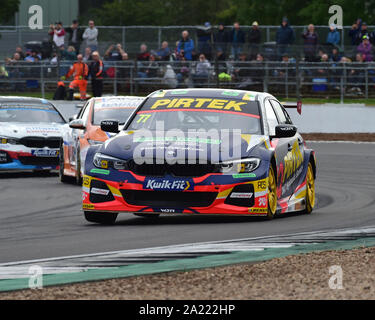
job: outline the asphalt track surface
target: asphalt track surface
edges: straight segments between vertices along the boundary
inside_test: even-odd
[[[208,241],[215,241],[303,232],[375,225],[375,185],[374,180],[375,144],[329,143],[307,143],[317,151],[318,168],[317,187],[318,207],[311,215],[289,214],[271,221],[256,218],[212,216],[162,216],[158,219],[148,219],[126,214],[119,215],[116,226],[103,226],[87,223],[81,211],[81,188],[73,184],[61,184],[56,174],[10,173],[0,173],[0,263],[25,260],[93,253]]]

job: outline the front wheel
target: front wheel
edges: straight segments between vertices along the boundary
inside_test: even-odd
[[[271,166],[269,170],[268,185],[268,205],[267,218],[271,220],[275,217],[277,208],[277,188],[275,175],[273,167]]]
[[[105,213],[97,212],[85,211],[84,214],[86,220],[90,222],[106,225],[113,225],[115,222],[117,218],[118,214],[116,213]]]
[[[315,205],[315,198],[316,200],[315,191],[315,180],[312,166],[311,161],[308,166],[308,168],[306,178],[306,188],[305,203],[306,207],[304,211],[303,212],[307,214],[309,214],[312,212]]]

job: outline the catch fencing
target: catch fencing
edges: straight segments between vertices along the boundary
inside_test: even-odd
[[[202,69],[198,61],[149,61],[145,62],[131,60],[117,62],[105,61],[104,93],[115,94],[143,95],[162,88],[168,89],[202,87],[206,88],[213,87],[249,90],[269,92],[281,98],[296,98],[311,97],[338,98],[342,101],[347,98],[370,98],[375,97],[375,63],[334,63],[330,62],[311,63],[294,60],[290,62],[268,61],[258,62],[220,61],[213,62],[203,73],[198,72]],[[42,97],[46,97],[47,92],[54,92],[61,76],[67,74],[72,62],[62,61],[58,64],[42,61],[36,63],[20,62],[7,64],[0,67],[0,93],[11,92],[40,92]]]

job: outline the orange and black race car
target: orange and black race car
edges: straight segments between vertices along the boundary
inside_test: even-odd
[[[65,132],[63,138],[63,143],[60,149],[60,169],[59,174],[61,182],[67,182],[70,177],[74,177],[78,184],[82,184],[83,165],[85,161],[86,152],[91,145],[100,145],[113,135],[105,132],[101,130],[100,125],[103,120],[108,119],[116,120],[123,125],[133,112],[143,101],[145,97],[127,96],[109,96],[111,97],[93,98],[86,102],[78,114],[70,121],[69,125],[70,129]]]
[[[301,104],[283,105],[271,94],[247,91],[218,89],[180,89],[154,92],[138,107],[119,134],[100,145],[92,145],[88,150],[85,163],[83,185],[83,209],[86,219],[91,222],[106,224],[114,223],[119,213],[131,213],[145,217],[154,217],[161,214],[238,215],[263,216],[271,219],[277,215],[296,211],[311,213],[315,205],[315,188],[316,166],[315,152],[308,148],[284,107],[295,107],[301,113]],[[104,131],[118,133],[117,121],[104,121],[101,126]]]

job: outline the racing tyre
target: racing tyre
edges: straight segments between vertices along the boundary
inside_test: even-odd
[[[77,149],[77,157],[76,174],[76,184],[80,186],[82,185],[83,180],[81,174],[81,164],[80,149]]]
[[[307,214],[309,214],[312,212],[315,205],[315,182],[312,164],[311,165],[311,161],[308,166],[308,168],[306,178],[306,192],[305,201],[306,207],[304,211],[303,212]]]
[[[154,219],[159,217],[161,215],[159,214],[149,214],[145,213],[147,214],[143,213],[134,213],[135,216],[147,218],[152,218],[150,219],[154,218]]]
[[[59,178],[62,183],[66,183],[69,182],[69,177],[64,174],[64,150],[62,145],[60,146],[59,161]]]
[[[272,166],[270,166],[268,184],[268,207],[267,218],[270,220],[274,218],[276,214],[277,206],[277,187],[275,175],[274,170]]]
[[[115,222],[117,218],[118,214],[116,213],[103,213],[97,212],[85,211],[84,214],[86,220],[90,222],[106,225],[113,225]]]

